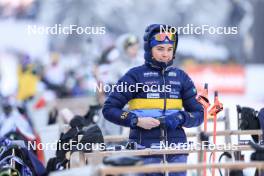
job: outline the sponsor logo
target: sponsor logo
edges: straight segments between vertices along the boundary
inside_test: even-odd
[[[168,97],[173,98],[179,98],[179,96],[177,95],[171,95]]]
[[[169,71],[168,76],[172,77],[176,77],[178,75],[174,72],[170,72]]]
[[[155,84],[159,84],[159,82],[157,81],[147,81],[143,83],[147,85]]]
[[[182,84],[178,81],[169,81],[169,84],[176,85],[180,85]]]
[[[128,112],[123,112],[120,117],[122,119],[126,119],[128,115]]]
[[[146,72],[142,75],[145,77],[158,77],[160,75],[156,72]]]
[[[160,98],[160,94],[158,93],[148,93],[147,96],[147,98]]]

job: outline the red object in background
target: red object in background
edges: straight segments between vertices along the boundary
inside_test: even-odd
[[[210,89],[213,90],[217,90],[223,94],[240,94],[240,95],[245,93],[246,85],[246,78],[245,69],[243,66],[237,65],[196,65],[194,66],[188,66],[184,68],[184,69],[192,79],[194,82],[198,90],[202,90],[203,88],[202,86],[204,82],[206,82],[210,85]]]
[[[34,106],[35,109],[40,109],[44,107],[45,107],[46,103],[45,99],[42,97],[41,97]]]

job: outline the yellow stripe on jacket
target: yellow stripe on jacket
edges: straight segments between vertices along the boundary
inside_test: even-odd
[[[128,102],[129,110],[146,109],[163,109],[164,107],[164,99],[155,99],[139,98],[135,98],[137,99],[133,99]],[[182,99],[166,99],[166,108],[167,110],[172,109],[182,109]]]

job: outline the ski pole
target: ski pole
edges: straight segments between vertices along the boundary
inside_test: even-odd
[[[167,139],[167,134],[165,132],[166,125],[165,120],[165,116],[162,116],[157,119],[160,121],[161,138],[161,142],[162,140],[163,144],[165,144]],[[166,154],[163,154],[163,163],[166,164],[167,164],[167,159]],[[168,174],[168,172],[165,172],[165,176],[169,175]]]
[[[223,104],[221,103],[220,102],[218,98],[218,93],[219,92],[215,91],[214,99],[214,103],[213,107],[209,110],[209,113],[212,117],[213,115],[213,124],[214,122],[213,129],[213,142],[215,146],[216,144],[216,132],[217,118],[217,114],[221,111],[223,110]],[[212,171],[212,176],[215,176],[215,168],[213,168]],[[213,163],[215,163],[215,152],[213,152]]]
[[[197,101],[201,104],[202,104],[204,111],[204,132],[207,132],[207,111],[210,105],[208,97],[208,83],[205,83],[204,88],[201,92],[197,97]],[[206,164],[207,158],[207,153],[205,152],[203,152],[203,158],[204,164]],[[206,176],[206,166],[204,166],[203,173],[204,176]]]

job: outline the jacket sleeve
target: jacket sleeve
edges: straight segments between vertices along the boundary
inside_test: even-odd
[[[133,118],[137,118],[136,114],[122,110],[125,105],[135,96],[136,92],[135,88],[136,82],[136,77],[132,70],[129,70],[118,82],[115,86],[105,102],[102,111],[105,119],[109,121],[118,125],[129,127],[131,126],[131,121]]]
[[[182,93],[181,91],[182,96],[184,111],[182,111],[182,113],[184,117],[184,122],[182,126],[190,128],[190,127],[194,127],[198,126],[202,124],[204,119],[203,120],[204,111],[202,105],[196,100],[197,92],[197,91],[190,77],[184,72],[183,73],[182,77],[183,79],[183,86]]]

